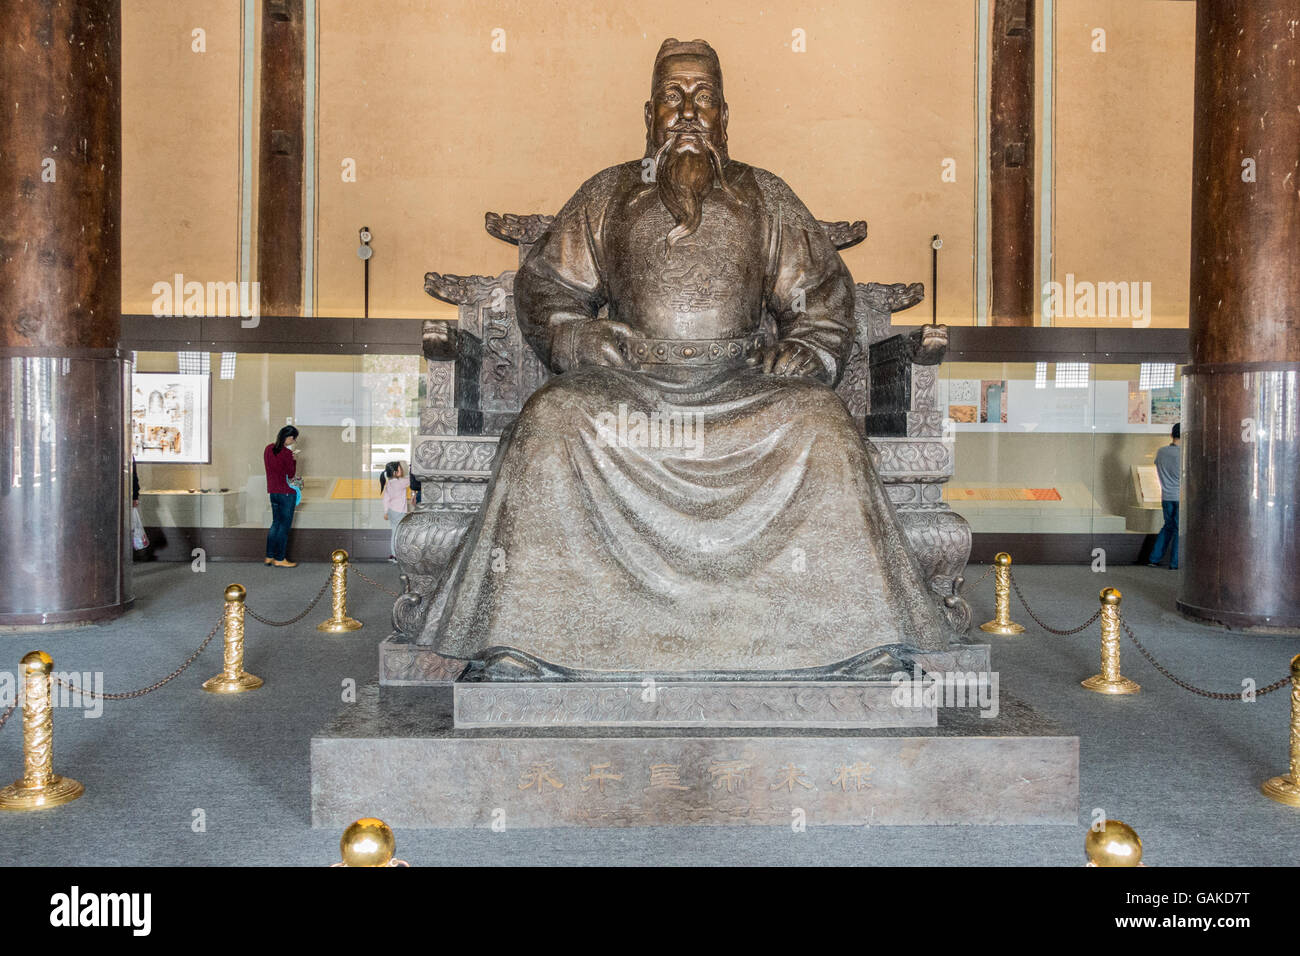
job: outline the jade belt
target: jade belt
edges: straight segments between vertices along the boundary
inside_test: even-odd
[[[701,365],[743,363],[770,343],[770,337],[765,331],[744,337],[717,339],[663,339],[630,337],[625,341],[624,350],[628,358],[643,364]]]

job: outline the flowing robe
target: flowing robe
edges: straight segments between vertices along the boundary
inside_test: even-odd
[[[811,214],[778,176],[732,161],[724,168],[730,192],[715,186],[704,202],[700,227],[669,248],[664,239],[675,224],[637,161],[606,169],[583,185],[532,249],[515,279],[515,305],[525,338],[558,375],[532,395],[502,442],[484,506],[463,539],[433,597],[420,640],[446,656],[474,660],[500,654],[589,673],[714,674],[823,669],[883,646],[944,649],[951,638],[851,418],[833,390],[852,346],[854,284],[839,255]],[[605,306],[608,319],[632,326],[644,355],[685,341],[695,361],[643,362],[631,369],[590,366],[568,369],[566,323],[595,320]],[[800,342],[816,355],[822,368],[810,378],[764,375],[743,346],[767,327],[780,342]]]

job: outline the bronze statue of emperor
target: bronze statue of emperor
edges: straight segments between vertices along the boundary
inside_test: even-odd
[[[866,448],[834,387],[849,356],[854,333],[854,283],[839,254],[808,210],[781,177],[731,159],[727,147],[728,112],[718,58],[707,42],[666,40],[654,63],[644,157],[602,170],[582,185],[531,250],[515,278],[515,305],[524,337],[556,376],[532,395],[503,439],[487,497],[437,587],[419,640],[444,655],[471,661],[465,679],[536,679],[826,677],[858,676],[896,652],[947,649],[952,636],[936,596],[927,588]]]

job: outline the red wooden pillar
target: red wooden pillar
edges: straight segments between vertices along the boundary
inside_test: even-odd
[[[1235,627],[1300,628],[1300,109],[1300,36],[1300,0],[1201,0],[1197,3],[1190,334],[1191,365],[1184,370],[1182,520],[1183,576],[1178,605],[1185,614]]]
[[[83,0],[55,3],[32,0],[5,0],[0,5],[0,76],[4,77],[6,119],[0,125],[0,189],[6,212],[0,225],[0,625],[65,625],[107,619],[130,607],[129,463],[126,427],[125,363],[119,353],[121,285],[120,260],[121,22],[119,0]]]

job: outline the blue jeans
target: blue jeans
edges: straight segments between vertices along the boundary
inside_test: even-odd
[[[1179,501],[1162,501],[1164,524],[1155,541],[1150,559],[1150,564],[1160,564],[1168,544],[1170,554],[1170,569],[1178,569],[1179,506]]]
[[[288,537],[296,502],[296,494],[269,493],[272,509],[272,523],[268,533],[266,556],[274,560],[286,560]]]

